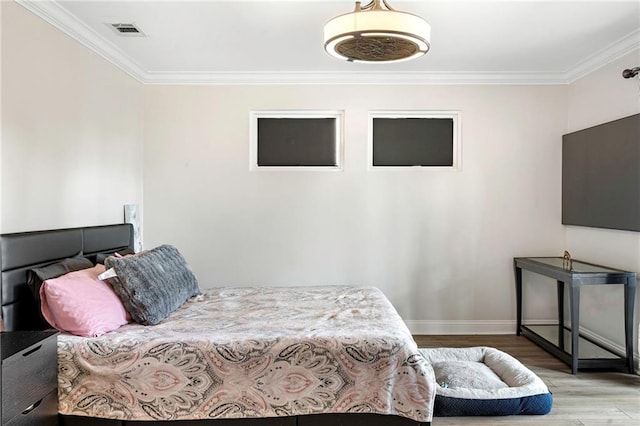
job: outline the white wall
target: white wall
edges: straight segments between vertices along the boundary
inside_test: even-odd
[[[2,1],[1,35],[2,41],[2,84],[1,233],[123,222],[123,204],[142,204],[142,85],[25,9],[15,3]]]
[[[622,70],[640,65],[640,50],[636,50],[570,85],[568,93],[568,131],[575,131],[631,115],[640,113],[640,85],[637,78],[628,80],[621,77]],[[566,226],[566,246],[574,258],[628,270],[640,272],[640,234],[636,232],[611,230],[571,226]],[[619,346],[624,346],[623,311],[623,291],[621,286],[592,286],[582,289],[581,324],[589,330]],[[640,294],[636,299],[635,330],[637,334],[640,320]]]
[[[227,285],[284,285],[345,284],[378,286],[387,294],[405,320],[418,332],[514,332],[515,309],[512,261],[513,256],[562,254],[564,238],[560,217],[561,136],[566,130],[566,86],[421,86],[161,87],[145,86],[144,211],[146,247],[172,242],[186,255],[204,287]],[[249,172],[249,112],[253,109],[340,109],[345,111],[345,167],[343,172]],[[462,119],[462,172],[366,171],[367,112],[372,109],[407,109],[460,110]],[[532,316],[551,318],[555,310],[543,304],[530,311]]]
[[[620,78],[621,69],[639,65],[637,51],[569,86],[438,86],[144,87],[15,3],[1,2],[2,43],[0,165],[1,232],[121,222],[123,204],[143,204],[147,248],[169,241],[184,251],[205,288],[218,285],[290,285],[333,284],[375,285],[383,289],[415,332],[512,332],[515,315],[512,256],[559,255],[566,247],[577,258],[640,271],[640,239],[636,233],[560,226],[561,134],[640,112],[638,83]],[[345,113],[345,171],[337,173],[248,172],[249,110],[274,109],[343,109]],[[374,109],[449,109],[462,111],[463,167],[462,172],[366,171],[367,111]],[[621,344],[620,321],[607,312],[621,312],[620,293],[584,291],[583,320],[591,330]],[[545,291],[527,291],[527,318],[552,319],[555,315],[555,285],[550,281]]]

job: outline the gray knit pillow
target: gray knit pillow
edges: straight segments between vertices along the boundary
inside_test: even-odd
[[[163,245],[153,249],[133,256],[120,258],[108,257],[105,261],[105,268],[115,270],[117,277],[107,279],[134,321],[146,325],[153,325],[159,323],[190,298],[201,293],[195,277],[183,257],[175,247],[168,245]]]

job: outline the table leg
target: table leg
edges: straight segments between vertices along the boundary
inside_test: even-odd
[[[514,259],[515,280],[516,290],[517,323],[516,332],[517,336],[521,335],[522,319],[522,269],[516,266],[516,263]]]
[[[634,372],[633,343],[633,322],[634,306],[636,290],[636,281],[635,277],[629,277],[624,287],[625,317],[625,342],[627,365],[628,373],[633,374]]]
[[[557,290],[558,328],[558,345],[561,350],[565,351],[564,338],[564,282],[559,280],[557,282]]]
[[[580,286],[570,281],[569,286],[571,325],[571,350],[572,360],[571,364],[572,374],[576,375],[578,371],[579,355],[579,314],[580,292]]]

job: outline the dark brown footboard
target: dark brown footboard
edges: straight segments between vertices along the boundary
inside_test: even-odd
[[[242,419],[193,420],[189,421],[182,420],[167,422],[173,426],[329,426],[408,426],[430,426],[431,422],[417,422],[403,417],[374,414],[355,414],[327,414],[276,418]],[[59,426],[156,426],[166,422],[146,421],[127,421],[59,415]]]

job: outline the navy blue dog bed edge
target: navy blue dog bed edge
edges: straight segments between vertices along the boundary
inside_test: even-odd
[[[419,349],[423,356],[432,365],[437,383],[434,410],[434,417],[483,416],[535,415],[549,414],[553,404],[553,398],[547,387],[539,377],[513,357],[494,348],[484,347],[474,347],[472,348],[441,348]]]
[[[447,397],[436,395],[434,409],[434,417],[484,416],[534,415],[543,415],[548,414],[551,410],[553,402],[553,398],[551,392],[542,394],[518,398],[484,400]]]

